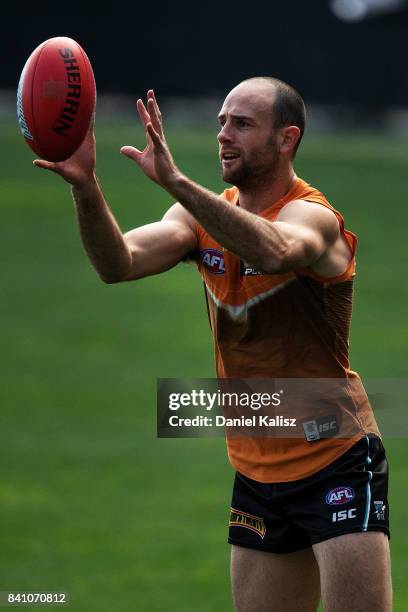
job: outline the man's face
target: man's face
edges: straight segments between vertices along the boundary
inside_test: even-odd
[[[254,188],[266,185],[274,180],[279,159],[279,154],[276,137],[276,133],[273,129],[273,121],[272,110],[275,93],[273,86],[267,83],[263,84],[242,83],[230,92],[223,105],[219,115],[221,129],[218,136],[222,176],[225,182],[232,184],[240,188]]]

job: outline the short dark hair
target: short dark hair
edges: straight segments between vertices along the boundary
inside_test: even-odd
[[[272,109],[274,122],[273,127],[276,129],[292,125],[297,126],[300,130],[300,136],[294,148],[293,157],[294,157],[300,144],[304,133],[306,121],[306,110],[304,102],[299,93],[292,87],[283,81],[273,77],[254,77],[246,81],[259,80],[264,80],[275,86],[276,96]]]

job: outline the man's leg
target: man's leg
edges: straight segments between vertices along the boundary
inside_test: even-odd
[[[313,549],[319,566],[321,583],[322,600],[325,612],[385,612],[392,612],[392,593],[389,545],[387,536],[381,532],[366,532],[341,535],[314,545]]]
[[[316,612],[320,597],[320,587],[318,567],[311,548],[306,549],[292,553],[278,554],[233,545],[231,553],[231,570],[232,590],[236,612]]]

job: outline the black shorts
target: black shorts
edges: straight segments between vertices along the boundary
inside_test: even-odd
[[[383,445],[380,439],[375,437],[364,437],[330,465],[309,477],[297,481],[273,484],[259,483],[236,472],[229,526],[229,543],[276,553],[288,553],[303,549],[330,538],[349,533],[372,531],[383,531],[389,538],[388,481],[388,466]]]

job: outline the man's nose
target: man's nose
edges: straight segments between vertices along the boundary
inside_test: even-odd
[[[231,142],[232,138],[231,137],[231,132],[229,127],[227,127],[227,124],[224,124],[218,134],[217,138],[219,143],[222,144],[227,142]]]

